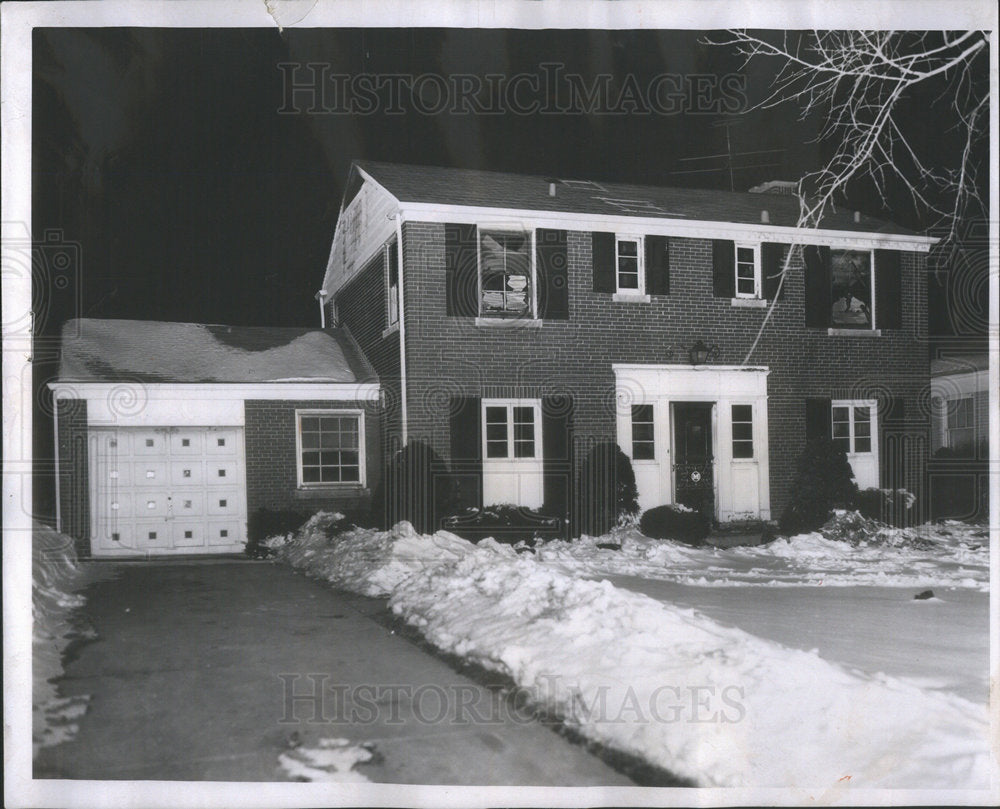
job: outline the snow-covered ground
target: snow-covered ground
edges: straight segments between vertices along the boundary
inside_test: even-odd
[[[84,696],[66,698],[59,696],[55,680],[63,674],[62,656],[70,642],[85,635],[84,630],[70,622],[72,611],[84,605],[84,598],[72,591],[82,586],[84,578],[77,561],[72,539],[37,521],[33,528],[33,573],[32,602],[33,627],[32,694],[33,720],[33,749],[36,754],[40,748],[69,740],[76,734],[78,727],[75,721],[86,712],[88,698]]]
[[[810,607],[821,615],[830,582],[840,585],[842,611],[864,584],[897,589],[899,624],[912,615],[913,635],[939,610],[970,595],[984,599],[986,555],[955,525],[939,544],[910,543],[864,547],[808,535],[753,549],[696,549],[630,534],[599,538],[603,542],[623,540],[623,551],[601,551],[596,540],[546,544],[536,555],[522,554],[487,539],[475,545],[445,532],[421,537],[405,522],[386,532],[355,529],[327,538],[331,515],[316,515],[279,555],[304,571],[359,593],[388,596],[391,608],[438,647],[508,675],[535,702],[593,740],[635,755],[702,785],[823,787],[847,783],[857,786],[958,788],[987,786],[990,766],[987,709],[982,701],[968,698],[956,684],[904,676],[855,651],[884,644],[877,613],[865,631],[861,622],[841,623],[846,651],[822,655],[794,629],[794,612],[810,605],[808,589],[822,596]],[[898,587],[933,586],[943,602],[912,602],[912,594]],[[785,588],[732,586],[764,583],[778,579]],[[755,615],[751,621],[732,620],[734,614]],[[754,605],[741,611],[733,602],[743,600]],[[937,660],[948,655],[944,639]],[[980,648],[985,649],[985,611]]]

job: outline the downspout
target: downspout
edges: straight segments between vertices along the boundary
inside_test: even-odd
[[[58,392],[53,389],[53,422],[55,435],[54,450],[55,472],[55,501],[56,531],[62,534],[61,506],[60,485],[61,471],[60,466],[59,443],[58,410]]]
[[[408,443],[408,420],[406,374],[406,353],[404,303],[404,281],[402,223],[402,214],[400,210],[395,214],[396,226],[396,238],[398,281],[398,311],[400,358],[400,402],[401,424],[401,436],[403,447]]]
[[[317,292],[316,297],[319,303],[320,309],[321,329],[325,330],[326,328],[325,306],[327,293],[325,289],[322,289]]]

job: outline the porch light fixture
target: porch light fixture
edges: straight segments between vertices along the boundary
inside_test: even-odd
[[[716,345],[707,346],[700,338],[691,346],[689,354],[690,361],[692,365],[702,365],[706,363],[708,359],[717,357],[720,351]]]

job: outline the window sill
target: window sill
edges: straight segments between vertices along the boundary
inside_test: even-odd
[[[850,337],[854,336],[861,337],[880,337],[882,333],[880,329],[861,329],[839,328],[828,328],[826,333],[830,336],[845,336]]]
[[[370,496],[370,490],[361,484],[333,484],[326,486],[308,487],[300,487],[293,491],[294,498],[303,500],[316,499],[325,499],[337,496]]]
[[[383,330],[381,335],[383,339],[399,331],[399,326],[398,322],[397,322]]]
[[[478,327],[519,328],[517,327],[541,328],[543,321],[539,318],[504,318],[476,317],[474,323]]]
[[[651,299],[650,295],[638,293],[618,292],[613,294],[613,302],[636,303],[649,303]]]
[[[758,298],[735,298],[731,298],[731,306],[739,308],[766,308],[769,304],[769,300]]]

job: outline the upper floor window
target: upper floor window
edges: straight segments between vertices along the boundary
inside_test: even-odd
[[[645,285],[642,240],[642,236],[630,236],[618,234],[616,238],[616,283],[618,293],[624,293],[643,294]]]
[[[738,243],[734,244],[735,250],[735,298],[759,298],[761,285],[760,280],[760,245],[756,243]]]
[[[974,407],[973,398],[969,396],[948,402],[948,446],[958,454],[972,454],[972,449],[974,445]]]
[[[873,304],[873,289],[874,285],[872,251],[840,250],[830,250],[831,302],[830,325],[834,328],[874,329]]]
[[[397,242],[394,238],[387,244],[385,260],[386,274],[385,282],[386,294],[386,317],[387,329],[397,325],[399,320],[399,268]]]
[[[315,410],[296,410],[298,486],[303,487],[315,487],[345,483],[364,486],[365,478],[363,413],[358,411]]]
[[[532,232],[523,230],[493,229],[480,228],[479,233],[480,316],[502,318],[535,317],[534,270]]]

